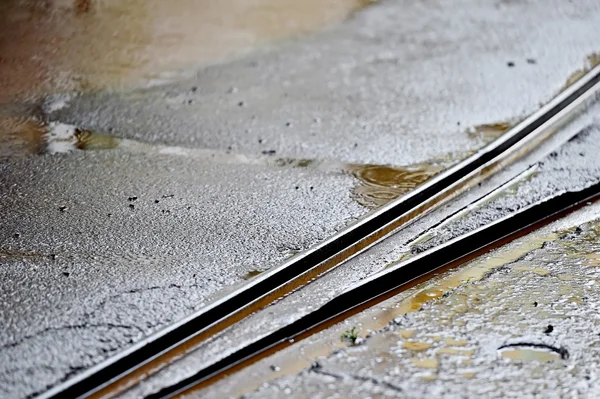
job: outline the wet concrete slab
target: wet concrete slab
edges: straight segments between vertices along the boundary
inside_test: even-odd
[[[589,1],[573,4],[562,1],[544,2],[451,1],[429,0],[425,2],[385,1],[371,5],[345,23],[302,39],[286,41],[231,62],[204,68],[189,79],[175,84],[123,93],[93,93],[68,99],[62,108],[50,113],[49,118],[100,131],[114,131],[116,135],[136,140],[224,150],[230,147],[241,153],[259,153],[272,150],[287,158],[334,159],[352,163],[404,166],[445,158],[449,155],[463,157],[503,130],[534,111],[560,91],[572,75],[591,63],[588,57],[598,52],[596,37],[600,34],[597,22],[600,12],[597,2]]]
[[[2,201],[0,256],[2,333],[0,339],[1,374],[3,395],[13,397],[26,396],[94,364],[165,325],[181,318],[243,283],[249,273],[266,270],[294,254],[322,240],[367,211],[350,197],[357,179],[342,171],[270,166],[258,163],[230,163],[186,156],[117,148],[112,150],[82,151],[51,156],[21,158],[2,165],[0,197]]]
[[[290,12],[275,32],[263,31],[257,22],[241,28],[228,48],[196,40],[191,31],[198,23],[183,12],[198,5],[190,0],[168,9],[151,1],[129,9],[109,0],[101,2],[5,2],[0,16],[13,28],[0,44],[15,57],[0,60],[0,82],[16,91],[3,91],[0,112],[0,223],[1,323],[6,326],[0,339],[0,393],[19,398],[38,392],[90,367],[165,325],[180,318],[299,251],[327,237],[376,206],[408,190],[489,141],[560,91],[570,78],[595,62],[599,8],[595,2],[564,3],[506,2],[464,2],[459,8],[450,2],[380,2],[354,15],[366,2],[328,1],[328,12],[287,1]],[[383,267],[370,255],[338,272],[311,291],[300,291],[264,326],[271,328],[316,306],[315,298],[329,298],[345,286]],[[272,18],[265,1],[236,20],[261,21]],[[144,33],[146,22],[160,23],[162,14],[168,23],[185,18],[181,26]],[[225,339],[239,343],[262,332],[243,326]],[[27,42],[16,48],[10,36],[24,33]],[[384,259],[392,261],[399,250],[395,243]],[[223,353],[221,343],[201,356]],[[278,40],[316,29],[312,34],[283,41]],[[19,66],[27,84],[12,72]],[[31,54],[29,42],[42,45]],[[220,13],[216,4],[206,18]],[[154,381],[140,389],[153,391]]]
[[[295,37],[337,25],[371,2],[367,0],[310,0],[299,2],[291,0],[258,0],[250,2],[241,0],[207,1],[203,0],[177,0],[166,3],[159,0],[130,1],[108,0],[5,0],[0,5],[0,84],[3,88],[0,98],[0,104],[67,92],[126,88],[172,82],[189,76],[199,67],[229,60],[286,38]]]
[[[231,353],[237,348],[263,336],[299,318],[322,305],[360,280],[424,249],[423,244],[439,244],[550,196],[568,189],[580,189],[600,180],[600,170],[594,156],[597,141],[600,137],[599,104],[595,104],[588,112],[577,119],[529,156],[518,162],[446,206],[432,213],[378,245],[325,275],[318,280],[286,297],[275,304],[253,315],[204,345],[192,354],[126,393],[123,397],[132,398],[146,395],[195,373],[199,369]],[[270,360],[266,360],[197,394],[203,397],[219,397],[238,396],[250,387],[258,387],[257,382],[272,375],[277,376],[270,368]],[[333,344],[325,344],[315,349],[310,354],[318,357],[333,350],[343,343],[338,342]],[[311,364],[303,361],[304,357],[301,350],[285,352],[292,356],[301,357],[294,367],[298,371]],[[446,290],[433,289],[420,295],[427,300],[441,297]],[[474,273],[463,276],[465,280],[485,274],[485,270],[476,269]],[[498,193],[488,196],[498,185],[513,181]],[[455,280],[448,290],[459,285],[461,280]]]
[[[262,361],[251,372],[255,392],[236,391],[249,398],[292,397],[330,398],[337,397],[388,397],[419,398],[431,396],[447,398],[476,397],[596,397],[600,392],[597,377],[598,358],[597,354],[599,322],[595,312],[599,302],[597,258],[600,206],[594,204],[527,236],[476,259],[458,269],[446,272],[315,336]],[[353,329],[357,337],[351,342],[343,336]],[[427,295],[441,290],[442,295]]]

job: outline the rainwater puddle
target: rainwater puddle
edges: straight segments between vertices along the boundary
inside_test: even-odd
[[[88,130],[78,128],[75,126],[58,122],[51,122],[47,124],[36,118],[16,114],[14,115],[0,115],[0,159],[38,154],[53,154],[70,152],[76,150],[99,150],[116,148],[119,144],[120,140],[116,137],[94,133]]]
[[[503,348],[498,351],[501,356],[505,358],[513,360],[526,361],[532,361],[547,362],[559,360],[561,359],[561,355],[558,353],[547,349],[541,348],[515,347],[508,348]]]
[[[129,0],[75,0],[29,1],[8,0],[0,2],[0,83],[0,103],[32,95],[37,96],[65,91],[85,91],[132,84],[159,84],[192,75],[187,70],[245,53],[259,46],[340,23],[374,1],[366,0],[224,0],[218,1],[196,0]]]
[[[412,190],[440,172],[445,169],[442,165],[419,164],[417,165],[402,167],[396,167],[381,165],[350,165],[349,170],[361,183],[353,190],[352,195],[355,200],[360,204],[371,209],[375,209],[387,203]]]

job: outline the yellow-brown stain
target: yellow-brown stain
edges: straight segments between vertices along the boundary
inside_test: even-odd
[[[245,280],[249,280],[261,274],[262,272],[262,271],[255,269],[254,269],[245,274],[243,277]]]
[[[443,166],[428,164],[419,164],[411,166],[403,167],[398,167],[382,165],[350,165],[349,169],[356,178],[360,181],[359,185],[355,187],[352,194],[354,199],[363,206],[374,209],[386,204],[391,201],[419,186],[443,170]]]
[[[548,276],[551,272],[545,268],[528,266],[517,266],[513,267],[513,270],[530,272],[536,274],[540,276]]]
[[[419,368],[431,368],[435,369],[438,368],[439,363],[437,359],[435,358],[431,358],[423,359],[415,358],[411,360],[415,366]]]
[[[37,96],[73,90],[90,90],[161,82],[188,75],[185,71],[240,55],[265,44],[313,31],[342,22],[358,10],[372,3],[368,0],[223,0],[219,1],[205,0],[57,0],[35,1],[6,0],[0,3],[0,103],[21,100],[26,97]]]
[[[468,343],[468,341],[464,340],[457,340],[453,338],[446,338],[444,342],[445,342],[446,345],[451,346],[466,346]]]
[[[588,72],[596,66],[600,65],[600,53],[592,53],[587,57],[586,62],[586,66],[583,68],[577,70],[568,77],[565,84],[564,89],[568,88],[570,86],[576,82],[584,76]]]
[[[475,352],[475,350],[471,349],[467,349],[447,348],[441,348],[437,350],[436,355],[440,355],[444,354],[449,355],[457,355],[469,357],[473,356]]]
[[[423,351],[428,349],[432,347],[432,344],[430,343],[414,341],[403,342],[403,348],[408,350],[415,351]]]
[[[42,122],[22,115],[4,115],[0,113],[0,159],[11,156],[20,156],[41,153],[44,147],[43,135],[47,132]]]
[[[402,338],[406,339],[410,338],[414,335],[416,331],[415,330],[401,329],[403,330],[399,330],[398,333]]]

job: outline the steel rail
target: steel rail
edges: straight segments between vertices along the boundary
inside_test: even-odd
[[[201,387],[202,383],[242,364],[267,352],[274,352],[274,349],[282,349],[282,344],[298,341],[320,330],[319,326],[344,319],[356,313],[352,309],[369,307],[390,297],[402,287],[421,277],[429,274],[450,264],[459,265],[470,259],[472,254],[481,254],[486,252],[499,242],[506,243],[555,219],[591,201],[600,199],[600,182],[585,189],[563,193],[523,209],[424,252],[364,280],[351,287],[316,310],[268,335],[245,346],[228,356],[202,369],[192,376],[145,397],[145,399],[167,399],[186,395]]]
[[[422,215],[476,184],[533,148],[576,114],[600,91],[600,66],[593,69],[536,112],[512,128],[501,137],[466,159],[436,176],[414,190],[382,207],[324,241],[258,277],[226,296],[156,333],[114,356],[42,394],[41,398],[107,397],[124,390],[194,349],[204,340],[290,292],[362,252]]]

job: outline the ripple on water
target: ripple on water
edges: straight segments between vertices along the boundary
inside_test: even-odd
[[[379,165],[351,165],[349,169],[354,176],[360,181],[359,186],[355,187],[352,194],[355,200],[365,207],[372,208],[377,208],[406,193],[423,183],[444,169],[441,165],[424,164],[412,165],[414,166],[398,167]]]

